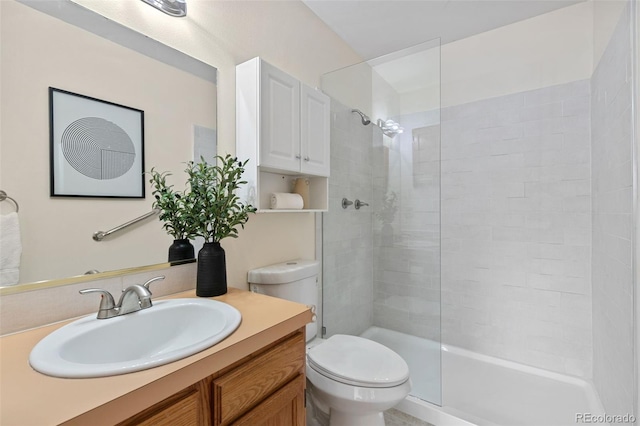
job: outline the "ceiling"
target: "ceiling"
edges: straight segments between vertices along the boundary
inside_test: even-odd
[[[578,3],[584,0],[405,0],[302,0],[309,8],[359,54],[367,60],[437,38],[444,44]]]

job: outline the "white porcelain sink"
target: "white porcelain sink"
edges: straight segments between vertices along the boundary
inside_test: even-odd
[[[31,352],[29,362],[35,370],[51,376],[71,378],[104,377],[138,371],[173,362],[201,351],[221,341],[233,332],[241,322],[241,313],[232,306],[218,301],[194,298],[157,301],[150,308],[118,317],[98,320],[94,314],[71,323],[53,332],[40,341]]]

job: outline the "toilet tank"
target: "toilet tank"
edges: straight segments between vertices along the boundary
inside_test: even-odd
[[[320,270],[319,262],[314,260],[303,260],[299,259],[267,266],[249,271],[248,276],[249,287],[252,292],[268,295],[311,306],[314,313],[313,322],[306,325],[306,340],[309,341],[316,337],[317,331],[317,325],[315,313],[318,302],[318,275]]]

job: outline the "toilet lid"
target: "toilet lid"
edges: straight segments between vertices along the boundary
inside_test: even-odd
[[[322,375],[343,383],[367,387],[392,387],[404,383],[409,377],[408,365],[399,355],[390,349],[376,342],[359,337],[339,334],[331,337],[321,344],[309,349],[307,356],[309,366]]]

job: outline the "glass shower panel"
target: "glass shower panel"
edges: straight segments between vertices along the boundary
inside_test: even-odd
[[[329,211],[323,214],[323,321],[327,337],[337,333],[359,335],[380,342],[400,354],[409,364],[413,385],[412,395],[437,404],[441,404],[440,360],[440,40],[435,40],[417,46],[326,74],[322,78],[322,90],[332,97],[330,202]],[[342,208],[342,198],[352,201],[359,200],[370,204],[357,209],[354,204]]]

